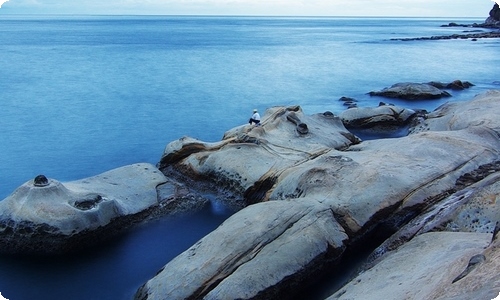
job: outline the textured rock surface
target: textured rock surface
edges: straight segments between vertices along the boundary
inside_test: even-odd
[[[169,168],[175,167],[176,171],[200,183],[205,181],[210,186],[229,192],[239,201],[247,204],[259,202],[266,198],[265,194],[274,183],[279,174],[290,167],[318,156],[333,149],[344,149],[355,143],[360,143],[359,139],[347,130],[342,123],[340,118],[329,113],[317,114],[311,116],[305,115],[299,107],[275,107],[267,111],[259,127],[248,125],[238,127],[226,132],[222,141],[218,143],[206,143],[186,137],[168,144],[158,167],[165,173],[169,175]],[[309,131],[306,135],[297,131],[297,124],[307,124]]]
[[[318,268],[329,260],[339,256],[344,250],[343,241],[348,238],[340,225],[336,223],[329,208],[314,201],[274,201],[250,206],[228,219],[215,231],[208,235],[169,263],[159,274],[144,285],[137,294],[137,299],[250,299],[255,297],[269,299],[286,294],[283,283],[292,284],[306,274],[299,274],[306,268],[311,269]],[[281,283],[281,288],[277,285]]]
[[[174,142],[166,148],[160,167],[165,173],[206,180],[249,204],[254,203],[234,215],[220,227],[168,264],[138,291],[136,299],[188,298],[199,299],[262,299],[285,297],[299,288],[300,284],[326,268],[333,271],[345,252],[363,247],[363,243],[381,235],[388,235],[404,227],[411,219],[415,220],[404,239],[398,239],[370,264],[375,267],[386,259],[394,250],[423,233],[452,225],[453,217],[461,215],[458,205],[444,217],[439,217],[451,203],[465,204],[472,189],[475,195],[487,194],[486,184],[480,185],[470,176],[485,166],[500,162],[500,142],[497,125],[500,108],[500,95],[492,91],[485,96],[494,98],[486,114],[481,108],[485,104],[480,96],[470,102],[451,105],[440,113],[441,121],[433,125],[428,117],[425,129],[403,138],[361,141],[349,137],[339,119],[329,114],[306,116],[296,107],[270,109],[260,127],[242,126],[229,131],[220,143],[207,144],[187,138]],[[455,279],[463,270],[465,260],[488,245],[491,234],[478,232],[442,234],[443,239],[436,233],[421,237],[428,247],[422,250],[421,257],[443,265],[432,264],[426,272],[423,264],[418,277],[407,275],[408,282],[426,283],[425,273],[440,272],[448,267],[453,268]],[[298,133],[296,126],[302,123],[308,124],[308,134]],[[429,295],[441,291],[431,284],[426,291]],[[491,220],[478,227],[491,231]],[[421,243],[417,239],[408,249],[417,249]],[[464,119],[464,125],[446,126],[455,118],[454,124],[461,124],[460,119]],[[455,244],[463,237],[474,242]],[[496,214],[483,213],[484,221]],[[463,207],[463,214],[477,212]],[[380,274],[391,276],[387,268]],[[395,272],[406,273],[406,269],[396,269]],[[492,177],[480,177],[490,183]],[[467,106],[462,117],[462,105]],[[488,202],[476,200],[470,204]],[[403,287],[408,288],[412,285],[405,282]]]
[[[458,130],[469,127],[476,126],[482,126],[493,129],[500,134],[500,118],[496,117],[498,113],[498,105],[500,97],[500,90],[493,90],[476,96],[472,101],[455,103],[450,102],[443,105],[423,118],[410,129],[410,132],[415,133],[427,131],[443,131]]]
[[[377,265],[354,278],[351,282],[327,299],[331,300],[338,299],[366,299],[367,295],[372,299],[435,299],[435,295],[451,284],[454,279],[465,269],[471,257],[484,251],[491,241],[491,234],[474,233],[435,232],[420,235],[389,255]]]
[[[94,177],[71,182],[63,183],[53,179],[29,181],[22,185],[0,203],[0,248],[2,252],[13,253],[55,253],[76,250],[88,243],[99,240],[101,235],[106,236],[123,225],[121,219],[132,221],[134,216],[159,204],[156,189],[158,185],[166,183],[166,178],[155,166],[148,164],[136,164],[112,170]],[[113,227],[114,222],[117,226]]]

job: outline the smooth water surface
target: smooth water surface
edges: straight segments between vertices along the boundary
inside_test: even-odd
[[[498,88],[499,39],[424,41],[403,42],[390,39],[460,33],[465,28],[442,28],[441,24],[483,22],[477,19],[377,18],[306,18],[127,16],[0,16],[0,199],[4,198],[20,185],[40,174],[62,181],[76,180],[129,164],[140,162],[158,163],[166,143],[186,135],[206,141],[219,141],[226,130],[246,123],[254,107],[262,111],[276,105],[300,105],[308,115],[329,110],[337,114],[345,109],[338,100],[342,96],[355,97],[359,106],[375,106],[383,99],[370,97],[365,94],[404,81],[417,82],[467,80],[477,85],[468,91],[454,92],[451,99],[414,102],[390,101],[411,108],[433,109],[447,101],[463,101],[487,89]],[[10,299],[130,299],[134,291],[167,262],[222,222],[231,212],[208,209],[190,217],[149,223],[115,241],[81,256],[47,260],[0,258],[0,293]]]

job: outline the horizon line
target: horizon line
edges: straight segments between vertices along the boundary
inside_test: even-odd
[[[286,18],[290,18],[294,17],[301,18],[465,18],[482,18],[487,19],[487,16],[427,16],[405,15],[400,16],[392,15],[269,15],[235,14],[151,14],[147,13],[135,14],[102,13],[8,13],[2,14],[0,11],[0,18],[2,15],[19,16],[161,16],[184,17],[268,17],[277,18],[281,17]]]

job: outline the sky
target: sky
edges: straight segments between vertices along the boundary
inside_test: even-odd
[[[489,10],[493,7],[494,1],[488,0],[0,0],[0,16],[4,14],[107,14],[130,15],[228,15],[281,16],[377,16],[444,17],[488,17]]]

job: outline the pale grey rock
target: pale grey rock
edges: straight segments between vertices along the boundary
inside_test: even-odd
[[[85,246],[81,239],[86,238],[86,242],[91,243],[93,239],[98,240],[100,234],[107,235],[111,232],[98,232],[105,227],[113,223],[120,223],[120,219],[127,219],[131,222],[133,216],[158,205],[156,187],[167,182],[166,177],[154,166],[150,164],[134,164],[109,171],[93,177],[65,183],[52,179],[47,179],[44,184],[31,180],[22,185],[0,203],[0,237],[1,251],[11,253],[58,253],[76,249],[81,246]],[[108,231],[118,230],[117,227]],[[96,232],[95,238],[91,232]]]
[[[136,299],[235,299],[272,298],[285,293],[286,286],[294,284],[313,269],[326,262],[324,257],[329,256],[336,257],[342,254],[347,236],[340,225],[335,220],[329,208],[315,201],[274,201],[255,204],[237,213],[224,222],[221,226],[170,262],[152,279],[142,286],[136,295]]]
[[[463,174],[471,171],[482,165],[499,159],[500,140],[494,132],[485,128],[472,128],[467,130],[447,132],[429,132],[396,139],[371,140],[352,146],[345,152],[332,150],[312,160],[303,162],[282,172],[275,185],[268,193],[270,199],[282,199],[306,197],[315,199],[330,206],[347,232],[355,233],[368,226],[375,219],[382,219],[406,210],[427,205],[426,200],[454,187],[457,179]]]
[[[443,131],[458,130],[474,126],[483,126],[494,130],[500,134],[500,120],[499,116],[500,110],[498,104],[500,100],[500,90],[492,90],[478,95],[470,101],[462,102],[450,102],[443,105],[427,115],[425,119],[422,119],[410,129],[410,133],[416,133],[426,131]]]
[[[494,113],[487,115],[483,123],[454,130],[422,132],[401,138],[365,141],[360,143],[346,137],[341,119],[330,114],[306,116],[296,107],[268,109],[261,126],[241,126],[228,131],[221,142],[211,144],[185,138],[168,146],[160,165],[162,170],[213,183],[219,188],[230,190],[250,205],[234,215],[227,222],[168,264],[157,276],[146,283],[137,293],[136,299],[186,298],[207,299],[267,299],[286,295],[304,274],[313,274],[322,263],[341,261],[344,247],[360,247],[357,242],[370,239],[378,225],[385,223],[394,226],[390,231],[399,229],[412,217],[440,201],[444,195],[453,190],[464,175],[500,159],[500,141],[498,133],[487,125],[494,124]],[[298,133],[295,126],[306,122],[309,130],[307,134]],[[430,216],[424,222],[435,228],[443,223],[432,224]],[[272,228],[287,228],[294,225],[279,235]],[[448,250],[447,241],[436,243]],[[481,114],[480,110],[470,109],[470,114]],[[454,278],[465,269],[460,264],[459,271]],[[489,109],[498,112],[500,105]],[[300,215],[303,221],[293,221]],[[309,222],[314,214],[316,221]],[[323,250],[326,244],[331,250]],[[456,259],[449,264],[455,266]],[[458,209],[447,215],[452,216]]]
[[[466,268],[471,257],[483,252],[490,243],[492,234],[480,233],[446,232],[433,232],[417,236],[413,239],[386,257],[378,264],[360,274],[346,285],[327,299],[331,300],[342,299],[365,299],[368,294],[370,299],[392,299],[396,300],[403,299],[433,299],[451,285],[454,279]]]
[[[497,299],[500,294],[500,238],[497,232],[494,239],[486,249],[472,258],[479,257],[483,257],[484,261],[481,260],[472,266],[467,266],[464,272],[466,272],[465,277],[461,278],[455,278],[453,284],[446,284],[433,295],[433,299],[442,300],[452,300],[487,299]]]
[[[247,125],[234,128],[225,133],[223,140],[217,143],[205,143],[189,138],[182,138],[167,145],[159,165],[160,170],[168,174],[169,168],[174,168],[186,176],[199,182],[207,182],[212,186],[229,191],[241,198],[246,204],[258,202],[265,198],[265,194],[280,173],[290,167],[326,153],[332,149],[343,149],[360,142],[358,138],[348,131],[344,126],[339,117],[328,114],[305,115],[299,107],[274,107],[266,111],[260,126]],[[302,134],[297,131],[297,122],[308,125],[308,134]],[[293,114],[293,121],[288,120]]]
[[[369,94],[372,96],[380,96],[390,98],[398,98],[410,100],[438,99],[444,97],[450,97],[451,95],[447,92],[440,89],[430,84],[424,83],[414,83],[407,82],[403,83],[399,83],[395,84],[388,88],[385,88],[379,91],[371,91]]]

